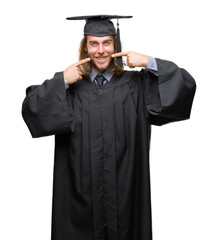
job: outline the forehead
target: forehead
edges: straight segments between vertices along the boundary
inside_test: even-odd
[[[88,35],[87,38],[87,42],[95,41],[96,42],[103,42],[108,40],[112,40],[113,42],[113,36],[108,36],[100,37]]]

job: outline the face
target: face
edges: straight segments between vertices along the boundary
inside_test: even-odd
[[[87,43],[86,52],[87,50],[89,56],[91,59],[91,63],[93,68],[96,72],[101,73],[105,71],[110,65],[112,58],[111,56],[114,52],[114,45],[113,36],[95,37],[97,36],[87,36]]]

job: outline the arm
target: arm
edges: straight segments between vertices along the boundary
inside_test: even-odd
[[[150,123],[156,125],[162,125],[171,122],[183,120],[188,119],[190,116],[192,104],[196,89],[196,85],[195,81],[191,75],[184,69],[180,68],[172,62],[156,58],[157,70],[158,70],[156,74],[148,68],[149,59],[150,57],[146,55],[134,52],[124,52],[113,55],[113,57],[127,56],[127,65],[132,68],[137,67],[146,67],[141,71],[142,75],[142,83],[144,100],[147,110]]]
[[[184,69],[179,67],[173,62],[156,58],[158,69],[158,77],[152,74],[144,69],[142,72],[144,81],[143,82],[145,90],[145,100],[147,108],[149,115],[149,119],[152,124],[157,125],[162,125],[167,123],[189,119],[190,117],[192,104],[196,89],[196,84],[194,78]]]
[[[31,86],[27,88],[26,95],[27,95],[23,103],[22,108],[22,114],[25,121],[31,133],[32,137],[38,137],[51,135],[74,131],[73,110],[71,104],[70,90],[68,88],[68,84],[72,84],[77,81],[82,79],[82,73],[79,68],[79,66],[91,60],[92,59],[88,58],[80,61],[70,66],[63,72],[56,73],[51,80],[46,80],[42,85],[36,86]]]
[[[70,96],[69,90],[65,90],[64,80],[63,75],[63,71],[55,74],[51,80],[46,80],[43,84],[36,86],[31,86],[27,88],[26,93],[26,97],[24,100],[22,107],[22,115],[31,133],[32,137],[39,137],[62,133],[67,132],[73,132],[74,126],[72,109],[71,105]]]

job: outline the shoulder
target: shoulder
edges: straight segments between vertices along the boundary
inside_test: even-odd
[[[123,74],[124,75],[128,77],[129,79],[129,83],[132,84],[137,84],[141,82],[142,81],[147,78],[148,71],[144,68],[138,71],[139,70],[125,70]]]
[[[145,88],[147,76],[147,72],[149,72],[145,69],[140,69],[142,70],[130,70],[124,71],[124,75],[128,76],[128,81],[126,82],[128,85],[128,87],[132,94],[137,94],[139,96],[140,91],[141,93],[141,89]]]
[[[127,74],[131,75],[131,76],[136,78],[140,78],[144,76],[148,73],[148,70],[145,68],[140,69],[142,70],[124,70],[123,74]]]

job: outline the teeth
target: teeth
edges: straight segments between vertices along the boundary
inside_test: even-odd
[[[97,57],[97,59],[102,60],[106,58],[107,57]]]

